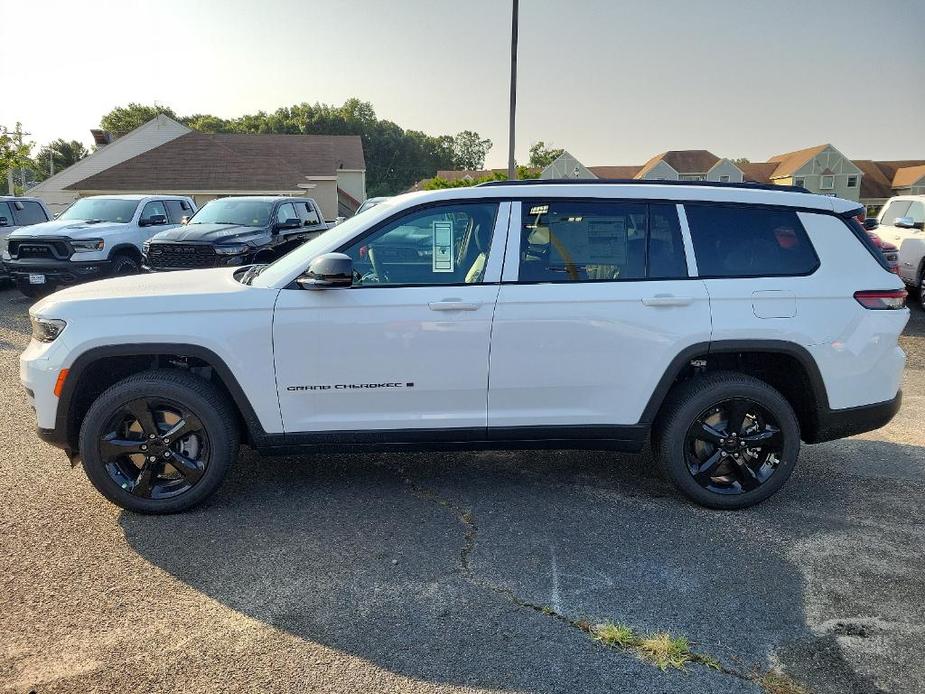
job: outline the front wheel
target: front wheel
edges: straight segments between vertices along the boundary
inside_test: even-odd
[[[110,272],[112,276],[134,275],[140,272],[140,265],[133,257],[126,255],[117,255],[112,261]]]
[[[134,512],[159,514],[179,512],[199,504],[218,489],[237,454],[239,439],[235,414],[225,397],[209,382],[182,371],[165,369],[145,372],[128,377],[109,388],[92,404],[81,426],[79,449],[87,476],[100,493],[120,507]]]
[[[666,475],[683,494],[700,505],[720,509],[735,509],[748,507],[766,499],[780,489],[793,471],[800,449],[800,428],[792,407],[778,391],[756,378],[732,372],[718,372],[695,378],[679,386],[671,396],[657,431],[657,458]]]

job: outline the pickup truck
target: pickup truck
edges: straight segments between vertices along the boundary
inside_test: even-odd
[[[218,199],[208,202],[182,226],[155,235],[144,245],[144,269],[151,271],[163,271],[245,265],[270,262],[284,255],[305,241],[315,238],[329,228],[316,202],[309,198],[262,196],[238,196]]]

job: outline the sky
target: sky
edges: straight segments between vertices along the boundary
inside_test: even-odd
[[[925,159],[925,0],[609,0],[521,0],[516,157],[525,164],[529,146],[539,140],[568,150],[586,165],[641,164],[658,152],[673,149],[708,149],[720,156],[765,161],[770,155],[830,142],[852,159]],[[58,137],[92,143],[89,131],[109,109],[133,101],[171,106],[178,114],[209,113],[226,118],[303,102],[339,104],[354,96],[372,103],[379,117],[435,135],[474,129],[494,142],[487,165],[507,165],[511,1],[503,0],[160,0],[156,2],[85,0],[0,0],[0,124],[11,127],[20,120],[38,146]]]

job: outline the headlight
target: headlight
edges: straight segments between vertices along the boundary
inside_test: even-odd
[[[235,244],[233,245],[224,245],[214,246],[214,251],[219,254],[228,255],[244,254],[250,247],[246,244]]]
[[[32,327],[32,337],[38,341],[48,343],[52,342],[59,336],[66,326],[66,322],[63,320],[29,316]]]
[[[0,257],[2,257],[2,260],[11,260],[12,258],[7,249],[3,249],[0,253]]]
[[[144,241],[142,245],[142,249],[144,254],[148,254],[150,247],[150,241]]]
[[[83,239],[81,240],[72,240],[71,244],[75,252],[79,253],[82,252],[102,251],[104,247],[104,239]]]

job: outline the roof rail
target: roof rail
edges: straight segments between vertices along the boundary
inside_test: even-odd
[[[754,190],[767,190],[771,191],[807,193],[812,192],[801,186],[768,184],[748,182],[681,181],[668,180],[632,179],[525,179],[521,180],[496,180],[479,183],[474,187],[513,186],[526,186],[546,184],[559,185],[563,184],[574,185],[598,184],[687,186],[728,188]]]

